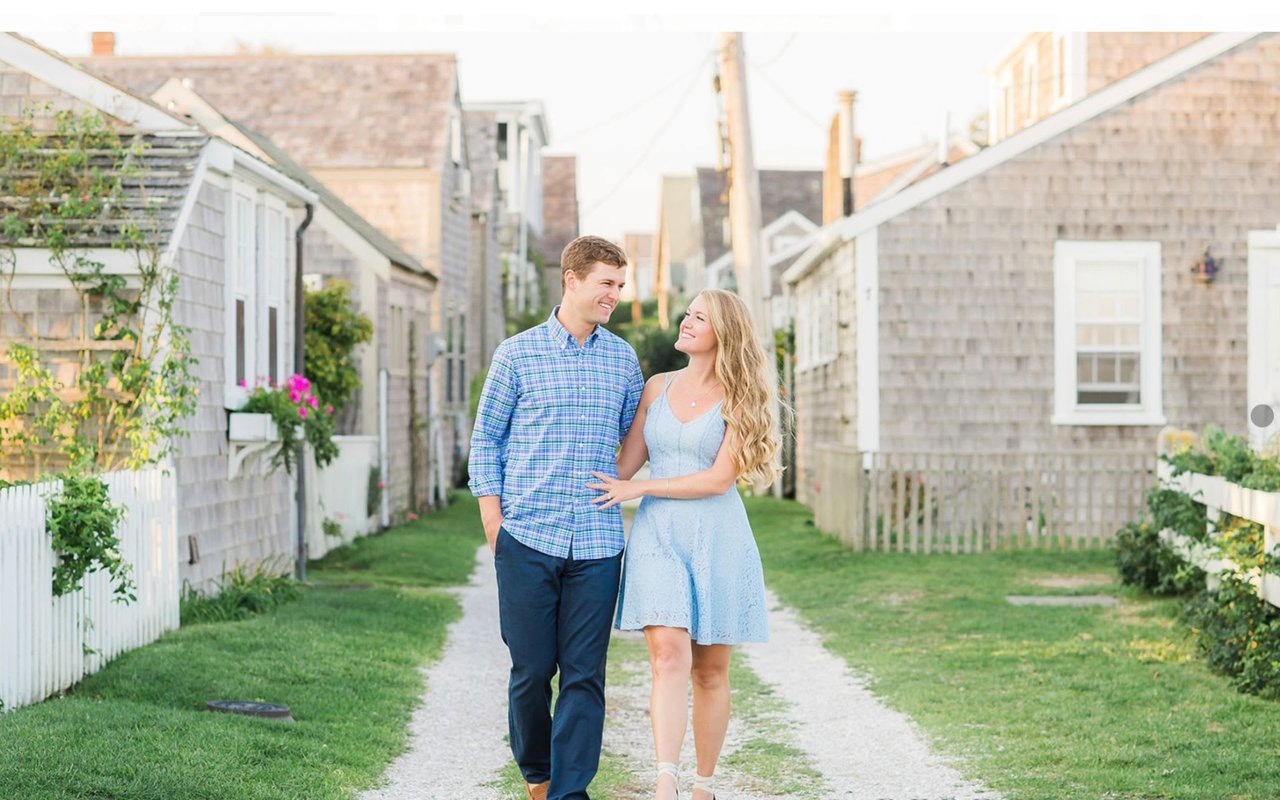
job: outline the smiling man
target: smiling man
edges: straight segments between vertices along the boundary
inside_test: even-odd
[[[563,301],[545,322],[504,341],[495,351],[481,396],[471,444],[470,487],[479,500],[482,523],[496,562],[501,633],[512,657],[509,685],[509,732],[511,748],[532,800],[584,800],[598,767],[604,718],[605,665],[612,617],[618,593],[623,531],[620,506],[602,510],[590,501],[598,494],[587,487],[594,471],[616,476],[615,450],[630,428],[645,383],[635,353],[627,343],[602,327],[618,303],[626,272],[626,256],[618,246],[600,237],[583,236],[568,244],[561,258]],[[555,715],[551,715],[551,681],[558,668],[560,675]]]

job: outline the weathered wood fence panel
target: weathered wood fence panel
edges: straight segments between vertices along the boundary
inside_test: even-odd
[[[1140,516],[1145,494],[1155,480],[1155,454],[1120,452],[974,453],[866,453],[848,448],[821,445],[816,452],[817,469],[813,488],[815,523],[855,549],[926,553],[947,552],[954,553],[1032,547],[1078,548],[1099,546],[1109,541],[1117,529]]]

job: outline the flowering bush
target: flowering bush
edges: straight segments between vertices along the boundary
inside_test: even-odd
[[[289,377],[283,386],[258,386],[253,389],[241,411],[271,414],[282,436],[280,447],[272,457],[272,467],[283,465],[290,474],[294,464],[296,440],[304,436],[313,449],[316,465],[325,466],[338,456],[338,447],[333,441],[333,405],[324,405],[322,411],[320,398],[312,392],[312,384],[305,376],[294,374]]]

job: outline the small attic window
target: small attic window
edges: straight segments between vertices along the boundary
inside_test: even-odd
[[[508,124],[500,121],[497,125],[497,140],[496,145],[498,160],[506,160],[508,156]]]

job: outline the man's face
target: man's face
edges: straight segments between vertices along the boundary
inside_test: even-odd
[[[616,267],[597,261],[585,277],[580,278],[573,272],[567,273],[564,300],[583,321],[594,324],[602,324],[607,323],[620,298],[621,289],[625,286],[626,267]]]

